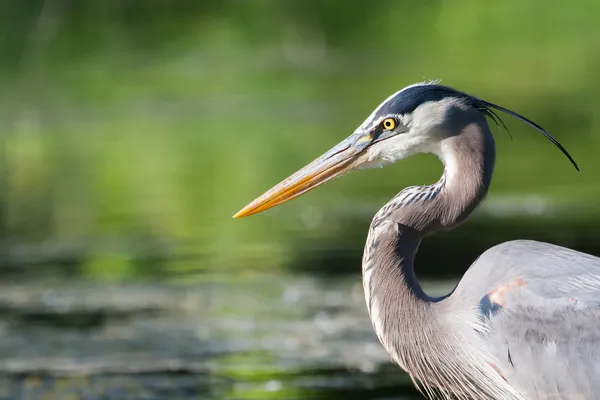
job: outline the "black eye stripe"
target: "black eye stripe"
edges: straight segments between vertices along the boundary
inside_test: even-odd
[[[374,128],[372,132],[371,131],[371,136],[373,140],[377,140],[381,134],[382,134],[383,130],[379,125],[378,127]]]

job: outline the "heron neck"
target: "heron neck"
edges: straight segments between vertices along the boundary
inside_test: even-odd
[[[444,172],[439,181],[432,185],[406,188],[395,197],[378,212],[373,221],[374,226],[385,220],[391,220],[416,231],[421,238],[439,231],[453,228],[464,222],[471,213],[481,204],[488,192],[491,182],[495,160],[495,143],[487,125],[472,124],[463,128],[460,134],[443,139],[434,151],[444,165]]]
[[[495,145],[486,123],[467,125],[459,133],[444,140],[440,145],[437,154],[444,164],[444,173],[441,179],[434,185],[405,189],[381,209],[374,218],[370,228],[363,258],[363,282],[368,309],[376,332],[381,342],[401,366],[410,371],[413,343],[419,343],[418,338],[439,330],[440,318],[435,314],[441,312],[436,305],[449,295],[433,299],[423,291],[416,277],[413,266],[420,242],[426,236],[442,229],[450,229],[460,224],[483,200],[489,188],[495,160]],[[417,330],[414,325],[414,321],[421,322]]]
[[[414,271],[413,264],[420,242],[425,236],[433,234],[438,231],[455,228],[467,219],[470,214],[481,204],[489,190],[495,162],[495,142],[486,122],[482,121],[464,127],[458,135],[448,137],[440,143],[437,154],[444,165],[444,172],[440,180],[435,184],[412,189],[417,192],[434,194],[427,196],[417,196],[420,200],[405,204],[403,191],[385,206],[395,210],[388,218],[397,224],[397,233],[394,239],[396,252],[391,254],[395,261],[387,264],[395,264],[401,272],[406,285],[417,298],[427,301],[435,301],[441,299],[434,299],[426,295],[419,284]]]

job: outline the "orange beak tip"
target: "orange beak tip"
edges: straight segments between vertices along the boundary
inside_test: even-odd
[[[232,216],[233,219],[237,219],[242,218],[248,215],[247,212],[242,209]]]

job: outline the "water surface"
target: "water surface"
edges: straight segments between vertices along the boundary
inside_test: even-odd
[[[420,398],[405,374],[392,364],[372,332],[364,304],[360,277],[321,279],[291,275],[213,278],[193,285],[162,284],[108,285],[83,282],[56,282],[41,284],[6,284],[0,291],[0,334],[0,398],[13,399],[289,399],[360,399],[371,400]],[[434,295],[450,288],[451,284],[430,284],[426,286]]]

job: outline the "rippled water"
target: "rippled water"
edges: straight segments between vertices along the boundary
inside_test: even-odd
[[[129,285],[111,286],[83,283],[47,283],[43,285],[5,285],[0,292],[0,335],[0,398],[13,399],[80,399],[360,399],[371,400],[420,398],[403,372],[388,362],[388,358],[373,334],[365,309],[360,278],[335,278],[326,281],[308,277],[286,276],[258,276],[237,281],[216,279],[193,285]],[[431,293],[440,293],[450,288],[450,284],[427,285]]]

